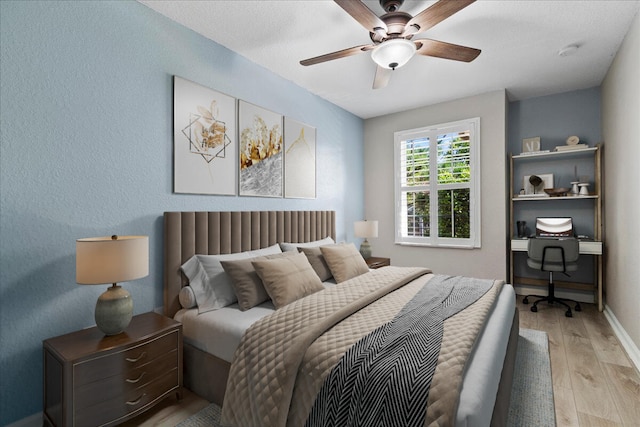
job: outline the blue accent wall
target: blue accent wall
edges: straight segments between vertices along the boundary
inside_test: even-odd
[[[508,150],[514,154],[519,154],[522,150],[522,139],[539,136],[541,140],[541,149],[553,150],[557,145],[565,145],[567,137],[571,135],[576,135],[580,137],[581,142],[593,146],[602,141],[601,120],[601,91],[599,86],[588,89],[573,91],[519,101],[509,102],[508,135]]]
[[[510,103],[508,123],[508,150],[513,154],[520,154],[522,150],[522,138],[541,137],[541,150],[554,151],[556,146],[565,145],[568,136],[575,135],[580,138],[580,142],[592,147],[602,142],[601,121],[601,93],[599,87],[534,98]],[[588,156],[577,160],[573,158],[568,160],[558,159],[539,162],[517,162],[514,166],[514,191],[518,192],[523,183],[522,177],[526,175],[554,173],[554,187],[571,187],[570,182],[575,181],[575,175],[588,177],[593,192],[594,174],[593,157]],[[529,230],[533,232],[533,224],[536,216],[573,216],[578,234],[593,235],[593,203],[589,201],[575,202],[561,204],[562,211],[558,213],[558,205],[551,203],[518,202],[519,216],[514,219],[527,221]]]
[[[150,236],[150,273],[148,277],[125,285],[134,299],[134,315],[162,306],[162,212],[168,210],[337,210],[337,239],[353,240],[353,221],[363,219],[363,121],[359,118],[134,1],[69,2],[29,1],[0,1],[1,68],[0,235],[0,426],[42,411],[42,340],[93,325],[94,303],[107,286],[78,286],[75,282],[75,238],[115,234],[142,234]],[[317,200],[306,200],[172,194],[172,75],[179,76],[317,127]]]
[[[562,93],[519,101],[509,103],[508,126],[508,151],[515,155],[522,153],[522,138],[541,137],[541,150],[554,151],[556,146],[565,145],[568,136],[575,135],[580,138],[580,142],[592,147],[602,142],[601,117],[601,92],[600,87]],[[514,221],[526,221],[528,233],[535,233],[535,220],[537,216],[572,217],[577,234],[593,236],[594,218],[593,213],[594,199],[544,203],[533,201],[520,201],[514,204]],[[554,187],[571,187],[576,169],[578,176],[587,176],[593,192],[594,174],[593,156],[586,156],[579,158],[546,160],[538,162],[515,162],[514,167],[514,192],[518,192],[523,183],[523,177],[527,175],[554,173]],[[581,256],[579,262],[580,266],[579,271],[573,273],[571,278],[562,280],[593,283],[593,256]],[[529,277],[546,278],[545,273],[533,272],[526,264],[526,253],[517,253],[514,259],[514,270],[516,275]]]

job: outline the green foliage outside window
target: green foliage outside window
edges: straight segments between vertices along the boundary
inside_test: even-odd
[[[437,144],[438,158],[437,169],[439,186],[460,183],[467,183],[471,180],[470,159],[470,145],[468,133],[440,135]],[[470,188],[465,188],[438,189],[438,237],[470,238]],[[429,185],[429,140],[408,141],[406,152],[406,185]],[[406,197],[408,220],[408,235],[416,237],[430,237],[430,207],[429,192],[407,192]]]

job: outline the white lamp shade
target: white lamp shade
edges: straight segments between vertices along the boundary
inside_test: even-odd
[[[391,69],[399,68],[408,62],[412,58],[416,51],[416,47],[414,43],[408,40],[399,38],[385,41],[376,47],[371,54],[373,60],[380,66],[384,68]]]
[[[148,236],[117,236],[116,240],[111,236],[76,239],[76,283],[81,284],[110,284],[134,280],[147,276],[149,272],[149,251]]]
[[[378,237],[378,220],[368,221],[364,221],[357,221],[354,226],[355,230],[355,237],[362,238],[374,238]]]

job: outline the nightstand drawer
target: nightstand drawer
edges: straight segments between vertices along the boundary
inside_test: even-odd
[[[178,368],[178,353],[176,349],[162,356],[155,359],[149,363],[138,368],[133,369],[126,373],[119,374],[83,385],[74,389],[74,400],[76,403],[76,410],[92,406],[104,401],[113,399],[119,396],[127,395],[133,391],[146,387],[148,384],[167,373]]]
[[[126,330],[118,335],[106,336],[97,327],[87,328],[43,341],[44,382],[43,405],[43,425],[51,427],[74,427],[115,426],[144,412],[172,393],[181,398],[183,360],[182,325],[174,320],[153,312],[134,316]]]
[[[74,388],[119,374],[135,376],[134,370],[150,362],[156,358],[178,348],[179,333],[176,331],[124,351],[93,359],[74,365]]]
[[[75,411],[74,426],[98,426],[116,421],[133,413],[144,410],[146,406],[151,404],[168,393],[179,388],[179,377],[177,369],[174,370],[138,389],[128,391],[117,397],[86,408],[79,408]]]

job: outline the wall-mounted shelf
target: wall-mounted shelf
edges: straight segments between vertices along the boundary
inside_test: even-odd
[[[571,150],[510,155],[510,216],[509,237],[508,235],[510,257],[509,274],[511,284],[517,284],[535,286],[546,286],[546,281],[518,276],[514,275],[514,254],[520,252],[526,252],[526,240],[516,239],[516,229],[515,218],[525,211],[527,215],[534,215],[539,209],[546,216],[550,215],[565,216],[568,209],[576,208],[585,214],[593,215],[593,231],[585,234],[593,236],[593,242],[580,244],[585,247],[581,254],[594,256],[594,284],[574,284],[570,282],[556,283],[558,287],[570,289],[594,290],[594,299],[600,311],[604,309],[603,256],[604,244],[602,239],[603,235],[602,163],[602,144],[593,147]],[[514,171],[515,164],[546,168],[549,173],[561,171],[567,162],[557,162],[561,160],[575,160],[583,165],[587,162],[593,161],[593,191],[588,195],[549,196],[545,195],[529,195],[520,197],[515,190]],[[581,204],[574,202],[589,200],[592,204]],[[521,202],[536,202],[532,204],[525,204]],[[546,203],[538,205],[541,201]]]
[[[586,196],[541,196],[537,197],[533,196],[519,197],[513,197],[511,201],[552,201],[550,202],[561,200],[569,200],[574,201],[584,199],[595,199],[599,198],[599,195],[590,195]]]
[[[515,160],[530,160],[544,158],[560,157],[565,158],[569,158],[573,156],[581,156],[589,154],[592,154],[598,150],[600,146],[586,148],[573,150],[557,151],[535,153],[527,154],[514,155],[511,157]]]

